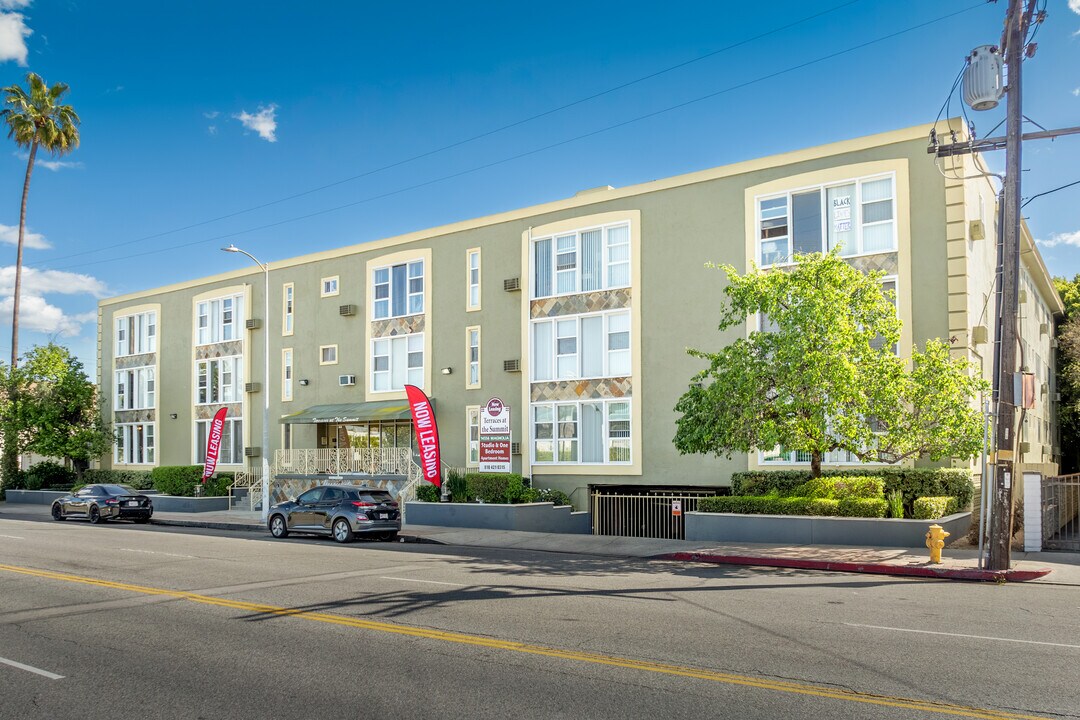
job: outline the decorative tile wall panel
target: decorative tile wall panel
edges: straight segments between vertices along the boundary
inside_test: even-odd
[[[371,323],[371,338],[393,337],[423,332],[425,328],[425,315],[421,314],[375,321]]]
[[[630,377],[600,379],[545,382],[531,384],[531,402],[545,402],[569,400],[593,400],[632,397],[632,381]]]
[[[124,356],[115,358],[115,367],[117,370],[156,365],[156,353],[143,353],[143,354]]]
[[[214,359],[223,357],[243,355],[243,341],[235,340],[225,342],[196,346],[195,351],[196,360]]]
[[[632,293],[630,287],[611,290],[591,292],[574,295],[545,298],[531,301],[530,314],[531,318],[542,318],[628,308],[631,304]]]

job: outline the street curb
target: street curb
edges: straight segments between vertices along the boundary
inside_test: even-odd
[[[956,569],[919,566],[905,566],[875,563],[831,562],[833,561],[730,555],[716,555],[705,553],[678,552],[655,556],[655,559],[737,565],[748,565],[873,574],[973,581],[1010,582],[1024,582],[1040,579],[1052,571],[1047,568],[1028,570],[1013,569],[1002,572],[974,569]]]
[[[261,524],[245,523],[237,523],[191,520],[179,520],[168,518],[155,518],[151,518],[150,524],[179,527],[187,527],[233,531],[262,532],[269,534],[269,530]],[[426,538],[421,536],[399,533],[397,542],[444,545],[439,541]]]

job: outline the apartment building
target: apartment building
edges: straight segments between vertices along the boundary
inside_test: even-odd
[[[324,470],[405,473],[414,443],[403,386],[417,384],[433,399],[446,463],[457,468],[477,466],[479,407],[496,395],[512,410],[513,467],[541,486],[562,489],[584,508],[591,488],[715,488],[729,485],[731,473],[755,467],[803,467],[810,459],[776,448],[726,459],[679,455],[674,448],[675,403],[700,365],[685,348],[715,349],[756,328],[756,321],[721,334],[716,330],[723,278],[706,261],[781,268],[794,254],[838,248],[856,268],[883,271],[903,323],[900,354],[930,338],[947,338],[991,377],[997,218],[995,193],[976,156],[936,164],[926,152],[928,125],[806,149],[622,188],[599,187],[563,200],[268,264],[270,316],[264,316],[264,271],[239,256],[207,251],[220,274],[104,300],[99,307],[99,382],[118,438],[110,465],[135,468],[202,462],[210,417],[223,405],[228,409],[220,468],[253,471],[261,465],[262,407],[267,393],[271,404],[270,461],[275,474]],[[1024,417],[1024,461],[1049,468],[1057,461],[1053,323],[1063,310],[1036,247],[1024,228],[1023,363],[1037,376],[1037,404]],[[270,383],[263,379],[265,333],[270,335]],[[850,465],[855,459],[837,454],[827,464]]]

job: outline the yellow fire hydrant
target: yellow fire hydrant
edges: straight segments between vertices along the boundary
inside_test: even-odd
[[[940,525],[935,524],[931,526],[926,534],[926,545],[930,551],[930,562],[939,564],[942,563],[941,553],[945,543],[944,539],[950,536],[949,532],[944,531]]]

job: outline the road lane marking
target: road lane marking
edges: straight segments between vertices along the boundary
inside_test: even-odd
[[[5,535],[0,535],[0,537],[5,538],[13,539],[24,540],[25,538],[17,536]]]
[[[118,551],[123,551],[167,556],[191,559],[198,559],[194,556],[170,553],[161,551],[153,551],[142,549],[119,548]]]
[[[26,671],[54,680],[64,679],[64,676],[60,675],[18,662],[6,658],[0,657],[0,664],[4,664],[19,669]]]
[[[379,579],[393,580],[407,582],[412,582],[434,584],[454,586],[464,587],[468,586],[466,584],[438,581],[426,580],[410,578],[393,577],[385,576],[381,576]]]
[[[38,569],[0,564],[0,571],[42,578],[150,595],[176,598],[203,604],[283,617],[290,617],[360,629],[466,645],[660,674],[698,679],[725,684],[859,703],[986,720],[1046,720],[1045,716],[1034,716],[940,702],[875,694],[826,686],[756,677],[602,654],[556,648],[494,638],[364,619],[359,617],[332,614],[215,597],[184,591],[142,586]]]
[[[965,634],[914,629],[847,623],[842,623],[846,626],[873,629],[912,633],[954,637],[996,641],[1049,646],[1080,649],[1080,645],[1049,642],[1018,639]]]

